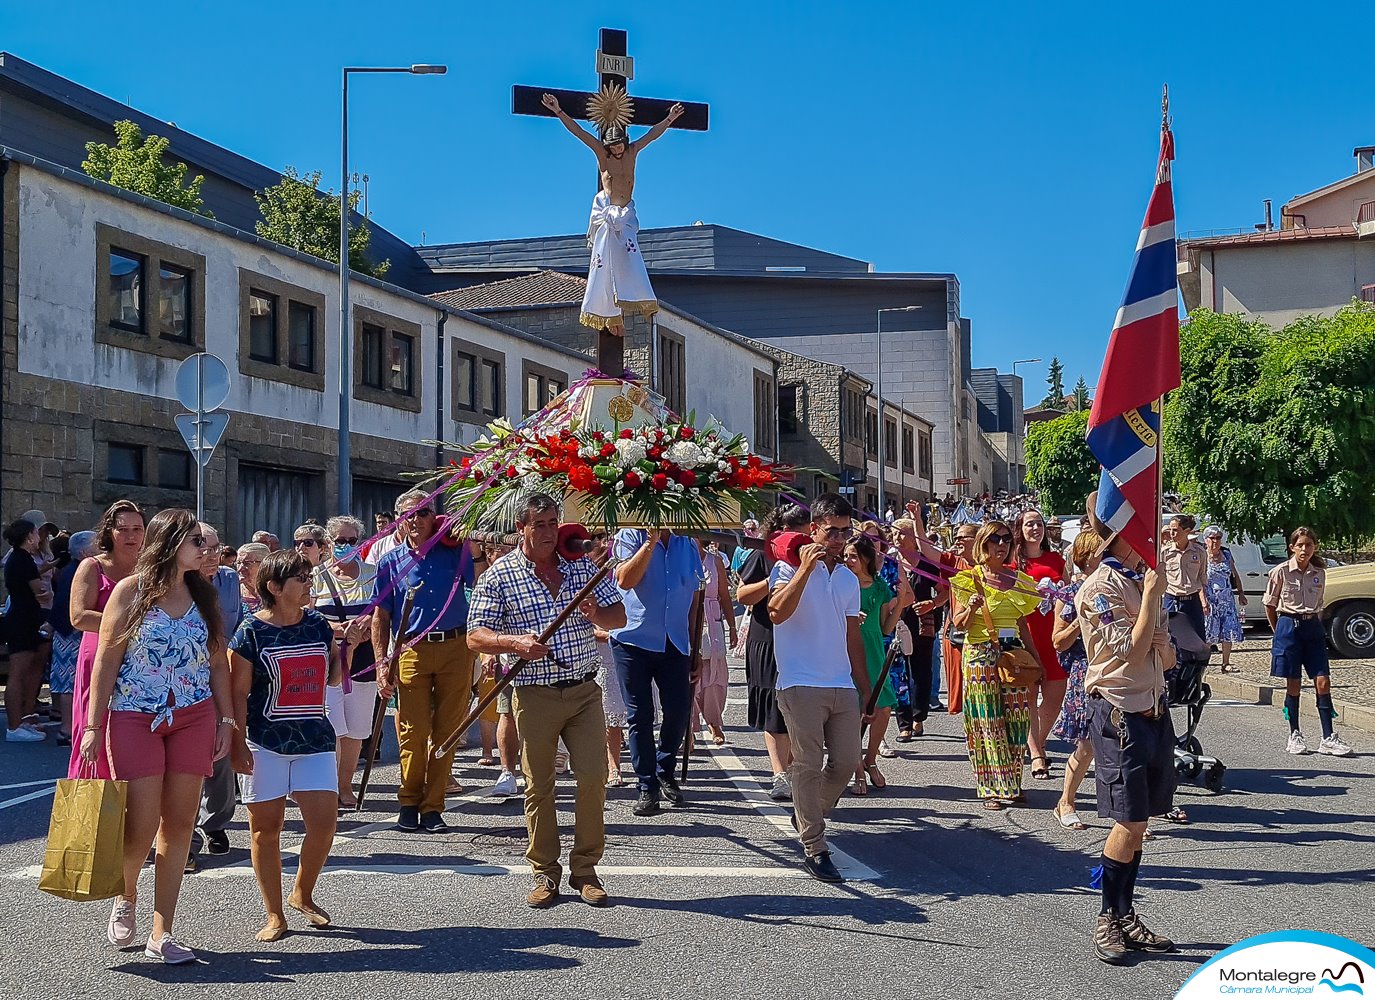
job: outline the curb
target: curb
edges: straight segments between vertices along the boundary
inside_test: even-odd
[[[1232,675],[1218,675],[1209,670],[1206,680],[1215,695],[1249,702],[1254,704],[1282,706],[1286,689],[1266,683],[1261,683]],[[1339,728],[1353,728],[1375,733],[1375,708],[1350,702],[1334,700],[1333,704],[1338,716]],[[1300,717],[1317,720],[1316,706],[1307,689],[1300,701]]]

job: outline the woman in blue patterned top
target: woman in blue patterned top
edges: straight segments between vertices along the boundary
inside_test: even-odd
[[[243,775],[242,799],[249,812],[252,863],[267,908],[267,921],[255,937],[262,942],[276,941],[287,933],[282,897],[280,839],[288,794],[299,807],[306,830],[297,875],[286,904],[302,913],[313,926],[328,926],[331,917],[313,901],[313,890],[334,838],[338,805],[338,787],[334,728],[326,713],[325,688],[340,681],[341,666],[330,623],[318,612],[304,607],[309,601],[313,565],[298,551],[284,550],[266,556],[258,569],[256,584],[263,608],[243,622],[229,646],[235,717],[239,725],[233,753],[234,769]]]

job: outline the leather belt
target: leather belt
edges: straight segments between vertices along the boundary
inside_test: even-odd
[[[433,631],[429,632],[424,635],[424,641],[434,643],[457,639],[463,637],[466,633],[465,629],[459,628],[455,628],[445,631]]]
[[[1278,612],[1281,616],[1300,621],[1306,621],[1321,619],[1321,613],[1308,612],[1304,613]]]
[[[1150,720],[1155,720],[1161,718],[1167,710],[1163,702],[1160,706],[1145,711],[1137,712],[1129,712],[1125,714],[1136,714]],[[1091,699],[1106,700],[1101,693],[1096,691],[1089,694]]]
[[[552,682],[547,686],[558,689],[565,689],[581,685],[595,679],[598,674],[594,671],[579,678]]]

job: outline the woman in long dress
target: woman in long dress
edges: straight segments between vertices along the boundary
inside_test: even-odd
[[[1229,665],[1233,644],[1242,642],[1243,634],[1238,605],[1245,606],[1247,601],[1232,554],[1223,544],[1222,530],[1213,524],[1203,532],[1206,553],[1206,588],[1209,605],[1205,620],[1206,642],[1220,647],[1221,657],[1220,669],[1223,674],[1238,670]]]

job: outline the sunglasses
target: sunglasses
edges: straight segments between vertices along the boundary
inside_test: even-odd
[[[822,530],[826,538],[831,539],[855,537],[856,531],[852,528],[848,528],[830,527]]]
[[[300,546],[315,547],[318,543],[316,539],[312,538],[294,539],[293,546]]]
[[[993,544],[1004,545],[1010,545],[1013,540],[1012,536],[1009,534],[999,534],[991,536],[990,540]]]
[[[335,544],[347,546],[352,546],[357,544],[359,540],[357,537],[348,538],[342,537],[336,537],[334,540]]]
[[[206,548],[206,540],[204,535],[199,534],[188,535],[188,539],[196,548]]]
[[[309,584],[312,578],[309,573],[304,573],[306,574],[295,575],[289,578],[304,584]]]
[[[428,507],[421,507],[402,515],[406,519],[413,519],[433,516],[434,512],[432,508]]]

